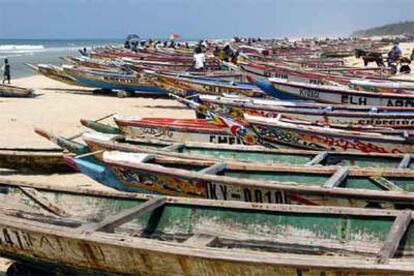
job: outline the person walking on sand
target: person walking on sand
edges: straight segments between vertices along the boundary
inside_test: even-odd
[[[3,85],[6,81],[7,79],[8,83],[9,85],[10,83],[10,78],[11,80],[10,73],[10,64],[8,63],[8,59],[5,59],[4,62],[4,64],[2,68],[3,72]]]

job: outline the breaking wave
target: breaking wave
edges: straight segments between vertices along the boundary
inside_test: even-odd
[[[31,53],[35,52],[44,51],[45,49],[46,48],[42,45],[21,45],[7,44],[5,45],[0,45],[0,53],[7,53],[16,54],[20,53],[22,54],[27,53]]]

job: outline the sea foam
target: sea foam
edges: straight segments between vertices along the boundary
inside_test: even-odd
[[[5,45],[0,45],[0,53],[25,53],[36,52],[45,50],[45,47],[42,45],[21,45],[7,44]]]

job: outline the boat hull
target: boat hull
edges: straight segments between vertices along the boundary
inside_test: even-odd
[[[169,141],[182,142],[182,141],[221,144],[242,144],[242,141],[229,133],[225,127],[219,128],[221,127],[214,126],[206,120],[199,121],[195,120],[190,120],[187,124],[186,122],[180,123],[181,120],[174,120],[163,122],[161,120],[149,121],[115,119],[115,121],[122,133],[130,137],[157,139]]]
[[[291,96],[291,97],[302,100],[312,100],[318,102],[351,105],[381,106],[392,107],[414,107],[414,95],[409,93],[405,94],[365,92],[361,92],[353,90],[342,89],[329,89],[319,85],[304,85],[297,83],[288,83],[283,81],[273,80],[270,80],[278,94]]]

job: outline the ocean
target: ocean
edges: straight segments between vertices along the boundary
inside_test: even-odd
[[[62,40],[40,39],[0,39],[0,66],[2,66],[5,58],[8,58],[11,66],[11,74],[12,79],[30,76],[36,73],[24,64],[29,63],[35,64],[42,63],[46,63],[58,65],[63,63],[61,57],[72,55],[79,55],[78,50],[85,48],[89,49],[96,47],[107,45],[117,45],[123,42],[121,39],[84,39]]]

